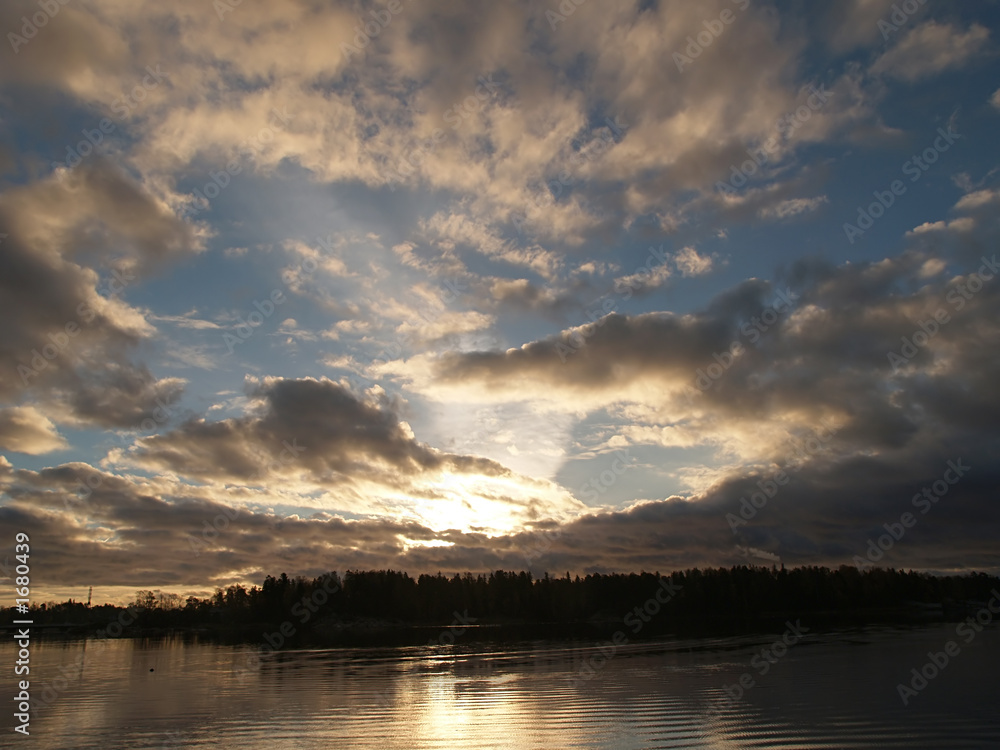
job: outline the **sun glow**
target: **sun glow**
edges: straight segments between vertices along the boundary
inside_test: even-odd
[[[401,506],[404,516],[419,522],[434,531],[456,530],[467,533],[481,533],[490,536],[504,535],[537,521],[539,517],[566,518],[586,509],[562,488],[552,483],[535,481],[517,475],[493,476],[470,474],[445,474],[433,480],[421,482],[415,491],[390,499],[391,504]]]
[[[414,548],[422,548],[445,547],[454,546],[454,542],[437,539],[421,540],[415,540],[399,535],[399,539],[403,546],[404,553]]]

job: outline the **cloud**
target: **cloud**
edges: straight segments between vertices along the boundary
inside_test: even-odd
[[[975,225],[974,220],[968,217],[963,217],[948,221],[926,222],[918,226],[907,232],[907,236],[910,236],[942,231],[950,231],[961,232],[971,230]]]
[[[543,8],[526,3],[498,3],[486,10],[455,1],[426,6],[407,3],[363,50],[352,52],[358,22],[355,7],[294,1],[277,6],[240,7],[220,22],[200,4],[188,1],[159,8],[153,16],[121,3],[97,13],[84,5],[60,14],[60,34],[46,32],[22,51],[25,61],[39,49],[35,66],[16,64],[14,80],[44,79],[96,115],[114,117],[129,165],[157,186],[166,202],[178,209],[194,200],[185,180],[204,186],[212,172],[234,161],[245,174],[272,175],[283,165],[297,164],[317,181],[420,190],[427,187],[453,199],[456,219],[433,218],[429,224],[468,223],[476,228],[446,227],[481,252],[550,278],[562,261],[544,243],[582,245],[597,231],[611,231],[648,212],[665,221],[697,191],[705,191],[743,155],[748,144],[760,142],[808,96],[799,63],[807,42],[784,36],[772,10],[752,4],[744,11],[729,2],[594,5],[572,17],[572,32],[552,34]],[[871,118],[869,96],[849,76],[831,83],[836,95],[779,149],[781,156]],[[723,42],[682,71],[674,60],[708,17],[717,18],[724,9],[736,14]],[[162,66],[167,79],[124,117],[113,107],[144,78],[146,64]],[[497,229],[515,222],[525,242],[496,241]],[[246,38],[253,38],[260,52],[251,59],[242,53]],[[55,43],[63,33],[101,42]],[[600,117],[593,121],[592,101],[602,102]],[[581,76],[592,82],[586,95],[580,88]],[[154,29],[175,29],[168,41]]]
[[[574,290],[560,285],[555,286],[539,285],[525,278],[514,279],[495,277],[483,280],[487,286],[488,298],[499,304],[515,310],[536,311],[549,315],[561,315],[578,304]],[[578,282],[574,285],[581,289],[590,288],[585,282]]]
[[[851,438],[846,454],[901,450],[910,445],[961,434],[989,414],[1000,413],[1000,401],[988,395],[985,380],[998,364],[982,354],[982,339],[1000,335],[994,310],[1000,311],[1000,286],[972,278],[977,273],[993,273],[979,259],[962,273],[929,278],[924,272],[931,256],[916,252],[875,263],[847,264],[838,268],[799,266],[801,282],[790,305],[781,303],[776,289],[761,281],[747,281],[718,296],[706,309],[683,316],[665,312],[634,315],[610,314],[598,321],[504,351],[477,351],[418,357],[386,367],[416,392],[438,397],[446,391],[451,399],[529,401],[567,412],[633,408],[622,415],[634,426],[662,427],[665,413],[674,429],[684,432],[683,444],[711,446],[747,461],[771,457],[788,429],[804,429],[822,417],[835,421]],[[928,342],[899,359],[903,344],[939,313],[948,318]],[[971,278],[979,293],[961,292]],[[944,404],[945,393],[957,399],[952,410]]]
[[[713,352],[728,348],[729,342],[740,334],[736,314],[750,315],[763,309],[770,286],[759,281],[749,281],[735,288],[712,309],[703,314],[681,316],[665,311],[631,316],[613,313],[591,323],[565,330],[557,336],[523,345],[503,352],[489,351],[446,354],[433,359],[417,357],[411,361],[413,368],[426,363],[433,373],[433,380],[457,392],[483,387],[496,395],[534,393],[551,394],[551,398],[571,401],[604,392],[621,392],[650,378],[662,387],[668,384],[683,388],[696,367],[711,359]]]
[[[143,423],[157,425],[165,421],[164,414],[179,401],[187,381],[181,378],[173,377],[158,379],[143,365],[108,363],[103,369],[72,389],[61,393],[58,389],[52,392],[61,395],[60,402],[70,408],[61,415],[65,421],[84,426],[88,425],[140,429]],[[58,414],[58,407],[52,406],[53,411]]]
[[[147,417],[158,407],[157,399],[176,400],[181,380],[158,382],[146,367],[130,362],[129,354],[157,333],[142,311],[124,302],[121,295],[172,260],[201,251],[201,238],[176,218],[164,204],[143,187],[106,162],[97,160],[71,171],[60,170],[45,179],[6,190],[0,196],[0,230],[6,235],[0,257],[0,314],[7,322],[0,336],[0,355],[8,365],[8,374],[0,380],[0,398],[36,398],[48,416],[80,425],[87,422],[107,426],[128,426]]]
[[[665,286],[677,271],[683,277],[692,277],[707,274],[713,270],[715,259],[712,255],[700,255],[693,246],[686,246],[672,254],[664,254],[662,246],[657,250],[651,246],[645,264],[638,267],[633,273],[615,278],[612,284],[613,292],[626,294],[628,300],[635,293],[641,294]]]
[[[911,82],[951,69],[960,67],[979,54],[989,38],[989,30],[978,24],[971,25],[968,30],[963,31],[954,25],[928,21],[912,29],[895,45],[875,61],[871,69],[873,73],[889,75],[902,80]]]
[[[158,322],[172,323],[180,328],[195,330],[222,330],[221,326],[214,322],[196,318],[197,310],[192,310],[181,315],[160,315],[150,316],[149,319]]]
[[[969,193],[963,196],[955,205],[956,210],[967,210],[977,209],[992,203],[1000,203],[1000,190],[985,189]]]
[[[204,235],[178,218],[165,201],[106,159],[94,157],[74,169],[60,168],[44,179],[4,191],[0,207],[11,232],[40,254],[92,262],[141,276],[162,268],[167,263],[204,250]]]
[[[596,511],[560,523],[546,522],[512,533],[493,535],[455,530],[435,530],[416,521],[385,518],[346,519],[329,513],[283,514],[261,508],[232,508],[226,495],[160,478],[151,480],[102,472],[81,462],[38,471],[17,470],[4,479],[12,501],[0,509],[0,533],[27,532],[37,546],[39,580],[59,582],[39,591],[42,597],[63,598],[96,579],[134,588],[158,587],[208,593],[237,579],[255,583],[275,570],[267,561],[279,560],[289,569],[311,576],[329,570],[394,568],[421,573],[531,569],[540,575],[544,571],[676,570],[699,566],[747,564],[747,547],[788,565],[818,564],[836,567],[866,553],[867,543],[908,510],[918,522],[885,558],[893,566],[959,571],[995,566],[995,540],[989,529],[998,477],[986,454],[993,448],[954,444],[954,454],[916,453],[905,460],[892,456],[870,456],[838,461],[819,455],[789,469],[788,478],[747,523],[739,523],[740,503],[778,471],[734,473],[698,496],[641,500],[625,509]],[[924,515],[914,501],[948,469],[948,459],[969,469]],[[97,487],[86,495],[79,491],[87,479]]]
[[[25,406],[0,409],[0,449],[32,455],[39,455],[67,448],[68,444],[59,434],[54,423],[33,407]]]
[[[514,241],[502,239],[494,228],[476,222],[460,213],[439,212],[422,224],[421,229],[431,241],[450,252],[462,247],[468,247],[488,258],[500,260],[513,266],[531,270],[550,282],[564,269],[565,261],[559,254],[542,248],[536,244],[529,247],[521,247]]]
[[[921,251],[946,256],[951,254],[967,263],[973,263],[981,256],[982,248],[993,246],[1000,237],[1000,224],[994,207],[1000,199],[1000,191],[988,188],[976,189],[979,183],[973,185],[966,174],[961,181],[967,192],[956,202],[951,211],[960,215],[955,218],[922,223],[906,233],[906,237],[917,245]]]
[[[493,473],[503,473],[503,467],[440,454],[414,441],[407,427],[394,414],[391,401],[382,394],[360,399],[338,384],[328,380],[267,378],[262,383],[250,385],[251,411],[258,410],[261,414],[209,423],[201,420],[188,422],[173,432],[144,438],[137,443],[133,458],[144,467],[170,470],[191,478],[245,481],[261,475],[261,454],[288,452],[286,443],[305,446],[303,454],[292,449],[287,470],[296,473],[305,467],[320,483],[336,483],[336,477],[344,472],[381,471],[377,466],[384,465],[395,474],[409,475],[434,470],[470,466]]]
[[[941,456],[963,457],[976,468],[892,562],[943,567],[992,562],[988,536],[1000,400],[996,394],[999,292],[977,272],[1000,236],[990,165],[953,177],[962,197],[936,211],[918,201],[898,202],[901,251],[892,257],[873,234],[848,262],[788,258],[787,225],[823,228],[840,193],[829,185],[856,181],[871,163],[856,148],[899,142],[900,94],[939,72],[968,67],[992,48],[984,25],[927,19],[923,7],[888,35],[878,25],[896,13],[895,0],[854,0],[809,10],[730,0],[585,3],[554,30],[539,3],[404,2],[379,33],[358,44],[366,3],[243,2],[220,18],[210,2],[179,0],[153,8],[111,0],[68,4],[0,69],[0,96],[21,119],[0,148],[0,359],[0,450],[33,456],[74,448],[81,460],[29,472],[0,456],[0,527],[45,531],[40,579],[206,587],[265,572],[263,560],[281,559],[291,572],[322,572],[329,564],[434,571],[524,567],[534,528],[559,531],[537,566],[580,571],[767,561],[840,565],[938,472]],[[288,301],[237,357],[222,357],[217,334],[280,282]],[[795,475],[754,521],[734,534],[724,514],[782,467]],[[630,451],[638,470],[595,499],[578,489],[615,450]],[[189,545],[220,512],[233,522],[196,564]],[[57,167],[104,118],[114,127],[76,167]],[[824,450],[802,458],[789,451],[820,424],[833,425]],[[0,28],[17,29],[38,3],[14,0],[0,9]],[[725,10],[732,15],[707,48],[687,52]],[[103,430],[142,431],[108,453]],[[832,253],[826,238],[794,233],[811,252]],[[939,169],[925,195],[955,194]],[[185,394],[200,410],[178,415]],[[232,385],[250,371],[242,396]]]
[[[60,5],[51,25],[47,23],[43,30],[25,43],[5,37],[12,47],[18,45],[11,54],[5,54],[5,64],[0,71],[0,84],[15,82],[32,87],[36,96],[41,94],[36,89],[52,88],[84,98],[97,97],[113,88],[130,64],[130,50],[126,40],[112,25],[102,21],[91,9],[78,5]],[[19,36],[26,16],[31,18],[41,7],[28,0],[12,0],[0,7],[0,26]]]
[[[829,7],[819,19],[818,24],[831,47],[838,51],[846,52],[863,45],[869,45],[884,37],[879,28],[879,21],[890,21],[895,0],[846,0]]]
[[[784,219],[801,214],[814,211],[829,200],[824,196],[818,196],[813,198],[798,198],[785,200],[773,205],[764,207],[759,211],[762,218]]]
[[[414,341],[433,342],[467,333],[475,332],[487,329],[496,321],[494,316],[473,311],[460,312],[456,311],[445,311],[431,320],[417,323],[411,322],[405,322],[397,328],[397,333],[405,337],[411,337]]]
[[[1000,338],[1000,288],[989,280],[972,283],[981,266],[943,273],[958,261],[912,250],[895,259],[835,266],[800,260],[789,272],[799,298],[753,342],[741,329],[774,301],[776,288],[759,280],[740,283],[694,314],[612,315],[575,340],[570,333],[503,352],[471,352],[439,357],[427,376],[451,393],[465,389],[518,401],[533,397],[573,412],[602,408],[625,417],[613,445],[712,446],[735,461],[686,470],[693,489],[688,496],[650,494],[619,509],[588,509],[544,482],[519,477],[489,459],[439,451],[417,441],[399,413],[407,407],[376,388],[362,394],[329,380],[267,378],[249,381],[244,415],[215,422],[193,420],[163,434],[137,440],[133,450],[111,454],[109,466],[135,465],[158,473],[149,479],[71,463],[38,472],[5,469],[0,478],[12,502],[0,510],[0,525],[62,540],[46,551],[49,578],[81,586],[81,569],[127,585],[197,586],[232,580],[234,569],[251,579],[267,572],[259,560],[278,559],[305,573],[329,558],[346,567],[402,567],[412,572],[520,568],[580,571],[680,568],[746,562],[748,551],[789,564],[848,564],[887,523],[916,508],[913,498],[943,475],[949,459],[971,468],[890,557],[894,566],[962,570],[995,565],[995,541],[988,532],[996,483],[997,363],[988,342]],[[940,310],[949,317],[899,370],[887,358]],[[790,478],[750,521],[733,523],[745,498],[784,470]],[[231,517],[236,517],[193,565],[176,561],[214,517]],[[706,391],[699,391],[694,379],[735,339],[747,348]],[[280,460],[285,444],[305,448],[293,462]],[[539,541],[532,528],[551,532],[538,556]],[[557,346],[572,341],[576,349],[563,359]],[[314,507],[310,516],[275,508]],[[364,515],[352,521],[330,514],[338,512]],[[81,486],[97,486],[82,499]]]
[[[683,276],[690,277],[702,275],[710,272],[714,266],[713,258],[708,256],[699,255],[695,248],[689,246],[683,248],[674,255],[674,262],[681,271]]]
[[[357,513],[404,514],[430,524],[459,527],[508,528],[528,518],[561,514],[583,508],[563,490],[547,482],[521,477],[495,461],[476,456],[442,452],[417,441],[410,428],[397,414],[402,405],[376,386],[359,395],[345,385],[328,380],[268,378],[248,381],[247,415],[213,422],[193,419],[168,432],[139,439],[129,451],[114,451],[111,461],[224,486],[231,484],[250,488],[256,494],[278,484],[291,493],[283,502]],[[315,496],[317,490],[324,492],[318,502]]]
[[[614,279],[614,289],[623,291],[630,289],[641,291],[650,291],[664,286],[672,276],[672,271],[667,264],[654,265],[651,269],[643,269],[635,273],[620,277]]]

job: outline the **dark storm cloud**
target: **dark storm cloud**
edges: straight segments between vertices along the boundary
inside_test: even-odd
[[[66,401],[71,407],[76,418],[93,424],[112,427],[146,429],[142,423],[158,425],[167,420],[170,408],[180,399],[184,389],[183,381],[175,378],[158,379],[143,365],[107,363],[104,368],[94,373],[74,390],[66,393]]]
[[[360,396],[329,380],[270,378],[250,388],[249,395],[255,407],[251,415],[214,422],[191,421],[166,434],[149,437],[138,441],[134,457],[141,465],[168,469],[183,475],[205,479],[245,481],[269,461],[267,457],[285,453],[285,463],[294,473],[307,469],[311,480],[322,485],[366,476],[391,484],[425,472],[450,471],[501,475],[509,473],[503,466],[488,460],[439,452],[415,440],[399,419],[394,402],[383,394]]]
[[[760,304],[773,296],[773,288],[755,280],[735,287],[695,314],[610,315],[598,324],[503,352],[454,353],[438,360],[436,375],[443,383],[479,383],[486,390],[507,387],[524,392],[570,391],[613,402],[631,398],[623,388],[638,380],[686,390],[691,408],[717,419],[702,436],[710,442],[731,428],[752,430],[779,423],[807,428],[828,417],[838,425],[821,454],[809,457],[775,499],[735,536],[724,518],[767,477],[761,469],[741,468],[687,502],[678,499],[647,503],[626,510],[571,522],[547,552],[555,569],[586,565],[579,550],[594,550],[595,566],[623,567],[660,560],[662,566],[731,561],[736,549],[763,551],[792,563],[846,561],[912,506],[913,493],[941,478],[949,460],[961,459],[975,468],[927,515],[893,557],[897,563],[938,569],[995,565],[995,541],[982,531],[996,522],[997,510],[991,487],[996,486],[1000,415],[1000,268],[991,254],[969,264],[965,255],[947,262],[914,251],[894,259],[835,267],[803,261],[788,271],[798,299],[784,311],[754,339],[746,334],[746,321],[760,316]],[[729,359],[728,367],[702,390],[695,371]],[[745,347],[740,356],[715,358],[735,340]],[[665,396],[663,409],[680,419],[684,411],[670,409],[671,400]],[[785,460],[773,451],[777,471]]]
[[[8,371],[0,382],[4,398],[11,398],[29,386],[60,376],[71,379],[73,364],[83,356],[82,352],[97,348],[133,345],[141,339],[141,333],[131,324],[135,321],[122,321],[102,305],[95,291],[97,279],[93,272],[27,245],[0,215],[0,231],[8,232],[0,258],[0,311],[6,323],[0,333],[0,350]],[[47,345],[52,346],[56,356],[44,356],[43,351]]]
[[[788,275],[801,283],[791,290],[751,279],[718,296],[702,311],[686,316],[663,312],[629,316],[613,313],[592,324],[503,352],[491,351],[446,354],[434,363],[436,376],[443,383],[479,383],[488,388],[562,388],[605,396],[611,402],[622,388],[640,379],[688,389],[699,406],[719,415],[768,421],[770,417],[794,412],[835,415],[847,420],[845,431],[859,447],[900,446],[940,421],[953,429],[987,424],[998,412],[1000,398],[990,384],[1000,376],[1000,358],[989,344],[1000,335],[1000,289],[990,256],[964,268],[956,264],[954,278],[943,271],[930,278],[921,277],[928,258],[915,252],[876,263],[847,264],[838,268],[807,265],[793,268]],[[934,331],[921,346],[927,330]],[[735,343],[740,354],[730,355]]]
[[[727,347],[739,330],[738,316],[759,313],[765,308],[770,285],[750,279],[716,299],[706,313],[695,316],[684,316],[667,312],[651,313],[632,316],[612,313],[593,323],[565,331],[558,336],[500,352],[451,353],[442,357],[437,366],[437,376],[444,382],[478,380],[495,387],[501,386],[512,376],[523,376],[568,387],[588,390],[620,387],[631,379],[655,373],[668,377],[683,377],[712,357],[712,353]]]
[[[57,419],[112,427],[133,427],[179,397],[182,381],[175,379],[158,381],[148,369],[127,359],[131,349],[155,333],[140,311],[126,304],[120,297],[146,273],[171,257],[199,249],[197,237],[136,183],[105,161],[95,160],[70,172],[58,173],[45,180],[8,190],[0,198],[0,231],[5,235],[0,254],[0,316],[6,322],[0,334],[0,353],[8,372],[0,381],[2,399],[33,398]]]
[[[991,494],[998,480],[995,442],[992,447],[951,446],[967,472],[923,513],[917,501],[923,488],[942,478],[948,462],[929,452],[903,460],[866,456],[848,459],[815,457],[804,463],[748,521],[739,520],[742,504],[770,475],[750,475],[727,479],[694,501],[677,498],[642,502],[624,511],[601,511],[562,525],[549,524],[544,536],[532,532],[495,536],[455,531],[435,532],[417,523],[389,519],[347,520],[320,512],[306,519],[231,507],[198,493],[159,497],[142,481],[100,472],[82,463],[37,472],[18,471],[4,480],[12,501],[0,510],[0,532],[26,531],[33,539],[38,578],[65,586],[84,586],[98,579],[126,586],[199,589],[240,580],[256,582],[278,568],[308,574],[352,568],[396,568],[415,574],[529,568],[535,572],[667,570],[748,563],[851,565],[866,555],[869,540],[881,535],[907,511],[918,519],[880,563],[937,570],[987,569],[995,565],[995,504]],[[89,494],[79,492],[80,483],[97,473],[104,482]],[[213,518],[229,518],[218,534],[203,536]],[[429,540],[449,546],[419,546]]]
[[[203,249],[196,229],[180,220],[165,204],[119,166],[98,155],[91,155],[74,169],[57,170],[46,178],[4,191],[0,200],[0,210],[11,233],[24,244],[23,251],[50,260],[56,254],[66,263],[72,262],[98,269],[120,268],[141,275],[163,266],[165,261],[174,260]]]

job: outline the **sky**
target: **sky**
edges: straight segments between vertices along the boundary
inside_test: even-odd
[[[808,2],[605,0],[438,2],[7,0],[0,9],[0,554],[9,576],[16,532],[30,535],[33,597],[126,601],[137,588],[199,595],[266,575],[391,568],[414,574],[530,570],[536,575],[740,565],[888,566],[937,572],[1000,571],[996,490],[1000,476],[1000,272],[995,253],[1000,235],[1000,8],[995,0],[967,3],[853,0],[821,7]]]

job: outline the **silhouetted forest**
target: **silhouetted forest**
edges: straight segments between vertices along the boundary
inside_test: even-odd
[[[1000,585],[999,578],[980,573],[957,576],[940,576],[878,568],[863,572],[847,565],[834,570],[821,567],[777,568],[739,566],[726,569],[692,569],[660,577],[659,573],[613,574],[533,578],[530,573],[497,571],[486,575],[421,575],[416,578],[394,570],[332,572],[317,578],[267,576],[260,586],[232,585],[205,599],[141,590],[127,608],[110,605],[91,606],[75,601],[33,607],[30,615],[36,626],[70,626],[71,631],[102,627],[100,637],[136,634],[146,629],[201,629],[250,628],[287,621],[306,627],[359,625],[368,628],[373,626],[442,625],[469,622],[477,624],[618,622],[669,586],[673,593],[666,604],[656,607],[655,630],[662,632],[700,627],[740,628],[761,618],[842,616],[852,619],[890,619],[907,613],[959,617],[977,602],[985,602]]]

